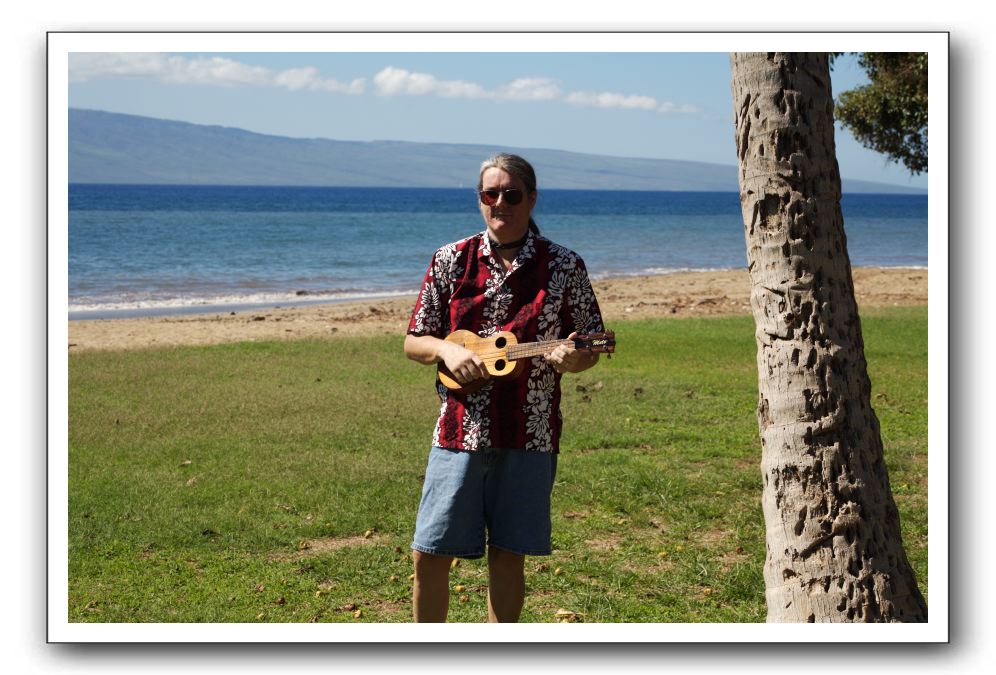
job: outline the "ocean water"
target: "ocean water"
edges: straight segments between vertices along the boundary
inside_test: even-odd
[[[483,230],[473,189],[416,189],[94,185],[69,185],[69,318],[163,314],[332,301],[415,293],[436,247]],[[747,262],[737,193],[542,190],[534,216],[544,235],[580,253],[593,278],[692,270],[743,268]],[[927,195],[845,195],[842,201],[850,257],[854,266],[927,267]]]

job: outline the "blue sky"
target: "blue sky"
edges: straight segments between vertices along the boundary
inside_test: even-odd
[[[69,106],[228,126],[268,134],[364,141],[381,140],[495,144],[513,147],[540,147],[619,156],[692,160],[735,165],[729,63],[727,53],[601,53],[532,52],[432,53],[377,52],[157,53],[72,53],[69,68]],[[926,188],[927,175],[911,177],[907,171],[863,147],[839,126],[835,138],[842,177]],[[838,60],[832,75],[835,94],[867,81],[852,56]]]

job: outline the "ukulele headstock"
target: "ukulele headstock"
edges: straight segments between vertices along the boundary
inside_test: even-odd
[[[615,340],[614,331],[607,331],[603,332],[578,335],[573,339],[575,344],[575,349],[582,351],[589,351],[595,353],[614,353],[616,344]]]

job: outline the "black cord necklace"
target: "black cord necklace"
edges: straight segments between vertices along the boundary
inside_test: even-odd
[[[527,232],[525,236],[516,241],[507,243],[499,243],[489,236],[488,237],[492,250],[512,249],[521,247],[526,241],[528,239],[529,233]]]

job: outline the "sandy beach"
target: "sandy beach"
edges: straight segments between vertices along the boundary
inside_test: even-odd
[[[381,300],[170,316],[69,321],[69,353],[91,350],[120,350],[175,346],[216,344],[228,342],[306,339],[345,335],[405,334],[415,297],[411,296]],[[682,318],[696,316],[749,314],[749,282],[746,270],[730,270],[616,278],[592,282],[608,327],[625,320],[658,317]],[[927,304],[927,269],[856,268],[853,273],[859,307],[874,307]]]

